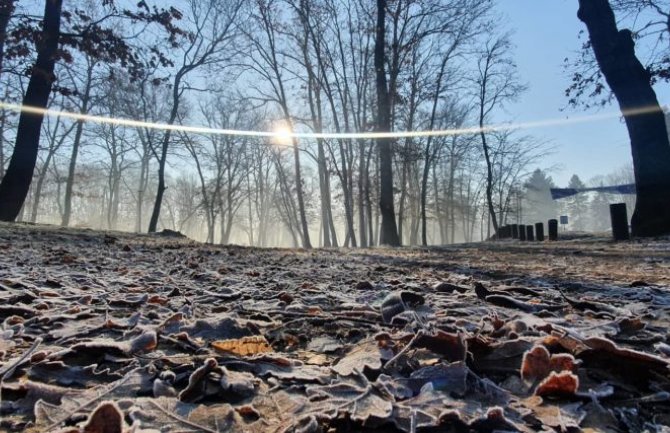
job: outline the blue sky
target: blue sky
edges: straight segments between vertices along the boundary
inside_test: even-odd
[[[514,55],[523,81],[529,85],[529,89],[517,103],[508,107],[508,115],[515,121],[519,122],[580,116],[617,111],[616,104],[599,110],[566,109],[567,98],[563,94],[569,83],[568,73],[563,70],[563,59],[567,57],[574,58],[581,45],[578,33],[586,28],[576,15],[578,7],[578,0],[499,0],[498,7],[506,19],[506,23],[514,32],[512,38],[516,46]],[[531,129],[526,132],[547,140],[555,147],[554,153],[543,162],[543,167],[557,166],[550,174],[558,185],[566,185],[572,174],[577,174],[585,181],[597,175],[604,175],[632,162],[628,137],[625,125],[618,119],[605,119],[591,122]],[[660,103],[665,104],[669,103],[667,84],[656,87]]]

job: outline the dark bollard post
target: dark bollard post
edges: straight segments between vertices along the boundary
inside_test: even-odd
[[[526,237],[528,241],[534,241],[534,232],[533,227],[532,225],[528,225],[527,227],[526,225]]]
[[[542,222],[539,222],[535,224],[535,230],[536,240],[542,242],[540,241],[544,241],[544,227]]]
[[[505,239],[506,237],[505,230],[505,226],[500,226],[498,229],[498,234],[497,238],[500,239]]]
[[[612,231],[613,237],[615,241],[622,241],[630,239],[628,224],[627,211],[625,203],[617,203],[615,204],[610,204],[610,211]]]
[[[518,225],[514,224],[515,225],[511,225],[511,237],[514,239],[519,239],[519,234]]]
[[[556,219],[550,219],[548,222],[548,232],[549,240],[552,241],[557,241],[558,239],[558,220]]]
[[[519,237],[520,240],[522,241],[526,241],[526,230],[525,225],[518,225]]]

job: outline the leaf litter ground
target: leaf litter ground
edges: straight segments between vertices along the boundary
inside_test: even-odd
[[[329,431],[384,432],[472,431],[569,432],[670,431],[670,243],[667,239],[616,244],[592,237],[549,243],[498,242],[429,249],[299,250],[208,246],[175,236],[150,236],[16,224],[0,224],[0,430],[38,432],[325,432]]]

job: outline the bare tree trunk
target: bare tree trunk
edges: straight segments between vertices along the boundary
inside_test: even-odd
[[[83,121],[78,119],[75,133],[69,166],[65,192],[64,205],[64,212],[61,225],[65,227],[69,225],[71,217],[71,210],[73,189],[75,178],[76,165],[83,132]],[[95,64],[89,61],[86,73],[86,79],[84,91],[82,95],[80,114],[87,114],[89,106],[92,83],[92,75]]]
[[[367,248],[368,244],[366,222],[365,189],[365,185],[367,182],[367,173],[365,169],[365,144],[364,140],[359,140],[359,168],[358,191],[359,226],[359,232],[360,244],[362,248]]]
[[[300,221],[301,225],[302,243],[303,248],[308,249],[312,248],[310,240],[309,231],[306,214],[302,181],[300,158],[298,145],[298,141],[294,137],[293,142],[293,147],[295,167],[296,187],[296,191]]]
[[[8,167],[0,185],[0,221],[14,221],[21,211],[32,181],[33,172],[36,165],[43,114],[39,114],[22,112],[19,119],[15,148]],[[46,109],[54,80],[54,70],[60,30],[61,18],[62,0],[45,1],[45,6],[42,35],[39,45],[37,57],[22,103],[24,105]]]
[[[446,244],[445,222],[448,212],[443,214],[440,204],[440,198],[439,194],[440,186],[438,181],[437,170],[437,164],[433,164],[432,175],[432,179],[434,187],[433,190],[433,197],[435,205],[435,209],[436,221],[439,231],[440,235],[440,244]]]
[[[449,178],[449,182],[447,194],[447,201],[449,208],[449,234],[448,243],[454,243],[456,222],[455,215],[454,185],[455,177],[455,171],[456,167],[455,162],[455,157],[452,152],[449,164],[450,168]],[[461,192],[462,190],[462,182],[461,184]]]
[[[486,137],[486,133],[481,129],[480,134],[487,167],[486,188],[486,197],[489,215],[490,218],[493,225],[494,232],[497,236],[498,228],[498,224],[495,209],[493,203],[493,178],[492,163],[490,155],[489,148]],[[480,128],[484,128],[483,115],[480,119]],[[490,231],[487,232],[490,238]]]
[[[402,163],[401,186],[400,198],[399,200],[398,223],[398,234],[400,242],[403,243],[404,241],[404,220],[406,219],[405,212],[405,207],[407,196],[407,179],[408,163],[406,159],[408,155],[404,155]],[[405,147],[407,150],[407,141]]]
[[[339,244],[336,229],[334,223],[332,211],[332,207],[333,206],[329,205],[326,210],[327,210],[327,217],[326,221],[329,227],[330,231],[331,242],[332,246],[337,248]],[[325,191],[328,197],[327,201],[329,204],[333,202],[332,201],[330,183],[330,176],[328,175],[325,177],[326,185]]]
[[[139,233],[142,229],[142,220],[144,200],[144,194],[148,185],[149,159],[148,149],[146,149],[141,157],[137,199],[136,206],[136,220],[135,231]],[[143,143],[144,147],[150,145]]]
[[[579,0],[578,16],[587,26],[593,50],[601,70],[607,82],[617,99],[623,114],[631,141],[631,146],[636,185],[637,199],[631,222],[633,236],[656,236],[670,233],[670,146],[666,129],[664,115],[650,81],[650,76],[648,72],[636,57],[633,36],[629,29],[618,30],[614,14],[608,0]]]
[[[327,171],[325,155],[322,139],[317,139],[317,149],[319,180],[321,199],[321,210],[322,232],[323,236],[322,241],[324,247],[332,247],[330,236],[330,227],[328,223],[330,202],[328,199],[330,195],[327,190]]]
[[[400,246],[394,209],[393,174],[393,158],[392,141],[388,138],[378,138],[377,142],[379,150],[380,213],[382,218],[379,244],[394,246]],[[382,132],[391,131],[391,108],[385,69],[385,21],[387,0],[377,0],[377,22],[374,59],[376,74],[377,106],[377,131]]]
[[[166,190],[165,181],[165,171],[171,135],[172,130],[166,130],[163,136],[160,152],[158,159],[159,166],[158,173],[158,183],[154,205],[148,229],[148,233],[156,232],[165,190]],[[177,117],[180,100],[180,92],[181,80],[186,70],[183,67],[176,75],[173,85],[172,94],[172,105],[170,115],[168,121],[168,125],[173,125]]]
[[[366,168],[367,177],[366,184],[366,202],[368,218],[369,242],[370,246],[376,245],[378,241],[377,236],[377,232],[379,225],[378,216],[378,212],[373,212],[371,193],[372,189],[372,183],[370,177],[370,167],[374,157],[374,172],[377,173],[378,161],[378,154],[374,151],[374,147],[372,144],[367,157]],[[378,189],[376,183],[374,185],[376,192]]]
[[[54,132],[50,138],[50,144],[44,164],[43,168],[39,173],[36,185],[34,190],[32,207],[30,220],[32,223],[36,223],[42,193],[43,185],[48,173],[49,166],[55,154],[72,130],[74,125],[69,127],[63,134],[60,139],[56,140],[56,134],[58,130],[59,118],[54,128]]]
[[[5,160],[4,149],[4,135],[6,120],[6,114],[4,109],[0,109],[0,180],[4,175]]]

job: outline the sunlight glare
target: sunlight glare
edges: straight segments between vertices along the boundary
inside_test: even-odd
[[[282,147],[291,147],[293,140],[293,135],[290,128],[283,126],[276,126],[274,132],[273,136],[272,141],[275,146]]]

